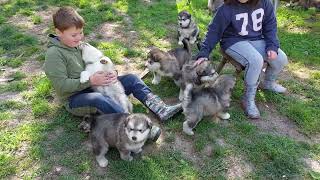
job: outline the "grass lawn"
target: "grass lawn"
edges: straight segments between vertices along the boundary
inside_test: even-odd
[[[320,13],[314,9],[304,10],[297,8],[286,8],[283,3],[277,13],[279,37],[283,51],[288,55],[290,63],[281,74],[280,82],[288,88],[288,93],[284,95],[261,91],[257,92],[257,102],[262,115],[261,120],[248,120],[239,105],[243,90],[243,82],[240,77],[232,94],[232,102],[230,110],[231,120],[216,122],[209,118],[203,119],[195,129],[195,136],[191,137],[182,133],[182,123],[185,117],[181,114],[177,115],[165,124],[160,124],[163,130],[162,138],[156,143],[146,145],[143,153],[136,156],[132,162],[121,161],[118,151],[112,148],[107,155],[109,162],[108,168],[99,168],[92,153],[88,135],[78,129],[81,118],[75,117],[67,113],[58,102],[51,84],[42,71],[47,34],[53,33],[53,26],[51,22],[51,14],[60,6],[69,5],[77,9],[87,22],[85,29],[86,40],[100,49],[116,63],[121,73],[132,72],[138,74],[144,70],[144,63],[150,46],[157,46],[165,50],[178,46],[176,36],[178,11],[189,10],[201,29],[201,38],[205,34],[207,26],[211,19],[204,0],[159,0],[155,1],[139,0],[110,0],[106,1],[92,0],[58,0],[19,0],[11,1],[5,0],[0,2],[0,78],[14,78],[9,82],[0,82],[0,179],[146,179],[320,179],[320,23]],[[144,79],[153,91],[168,102],[176,102],[179,90],[169,78],[163,78],[159,86],[151,85],[152,75],[148,74]],[[155,118],[139,101],[132,99],[135,112],[149,113],[152,118]],[[213,63],[218,64],[220,56],[216,49],[212,54]],[[224,73],[230,73],[235,70],[231,67],[224,69]]]

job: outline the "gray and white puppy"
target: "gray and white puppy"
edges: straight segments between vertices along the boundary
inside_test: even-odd
[[[204,116],[216,116],[222,119],[230,119],[230,114],[226,112],[227,108],[230,106],[231,96],[231,91],[235,84],[235,77],[228,75],[220,75],[212,85],[208,87],[204,87],[196,89],[193,89],[192,84],[187,84],[185,94],[184,101],[182,102],[183,112],[185,116],[185,120],[183,124],[183,130],[186,134],[190,135],[194,135],[193,130],[203,117]]]
[[[183,44],[182,40],[185,39],[187,39],[190,43],[191,44],[198,42],[199,38],[199,29],[198,27],[192,18],[191,14],[189,12],[185,11],[181,11],[178,15],[178,44],[181,45]]]
[[[183,42],[184,46],[183,48],[176,48],[171,50],[167,52],[163,51],[156,47],[152,48],[148,54],[148,59],[145,65],[151,72],[153,72],[154,78],[153,76],[152,84],[159,84],[161,80],[161,77],[164,76],[172,77],[175,82],[179,87],[180,85],[181,74],[181,70],[184,64],[190,61],[191,57],[191,51],[189,42],[185,39],[181,42]]]
[[[209,61],[205,61],[200,64],[196,65],[194,65],[194,61],[190,61],[190,62],[184,65],[182,69],[182,80],[179,97],[179,100],[183,101],[184,97],[184,94],[188,94],[189,89],[185,89],[187,84],[191,84],[192,85],[192,89],[196,89],[208,86],[211,84],[213,84],[218,76],[218,74],[215,70],[213,66]]]
[[[141,152],[144,145],[149,136],[150,131],[152,127],[152,122],[146,115],[137,113],[138,114],[115,113],[113,114],[107,114],[101,115],[93,119],[91,123],[91,129],[90,133],[93,150],[97,161],[100,167],[105,167],[108,165],[108,161],[105,156],[108,151],[109,147],[113,147],[117,148],[120,154],[121,159],[128,161],[134,160],[130,152],[137,153]]]

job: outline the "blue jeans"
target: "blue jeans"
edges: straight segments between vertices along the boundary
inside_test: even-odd
[[[93,89],[89,88],[87,88],[69,97],[69,106],[72,110],[72,108],[84,107],[88,107],[88,106],[97,108],[101,112],[106,114],[111,113],[120,113],[124,112],[123,108],[116,102],[111,99],[110,97],[102,95],[101,93],[93,91]],[[143,102],[147,99],[147,94],[151,93],[151,91],[149,87],[138,77],[137,76],[132,74],[127,74],[129,75],[119,76],[118,79],[120,81],[124,88],[126,95],[130,95],[131,94],[140,101]]]
[[[234,44],[224,51],[230,56],[245,67],[245,84],[251,86],[257,85],[260,74],[265,60],[268,64],[265,75],[266,80],[270,80],[271,81],[276,79],[278,75],[284,67],[288,62],[286,54],[280,49],[278,49],[278,54],[277,58],[273,60],[268,60],[266,52],[266,44],[264,40],[259,40],[255,41],[241,41]]]

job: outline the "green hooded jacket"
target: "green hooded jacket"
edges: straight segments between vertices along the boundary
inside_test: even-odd
[[[70,110],[68,103],[68,98],[75,93],[91,86],[89,82],[84,83],[80,83],[80,73],[85,69],[85,65],[82,59],[81,50],[78,48],[74,48],[68,47],[63,44],[59,41],[57,36],[50,34],[49,39],[48,48],[46,52],[44,67],[45,74],[52,83],[56,93],[61,102],[69,112]],[[82,113],[78,114],[82,116]]]

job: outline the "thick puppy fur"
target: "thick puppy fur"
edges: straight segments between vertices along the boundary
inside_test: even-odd
[[[93,152],[100,167],[105,167],[108,165],[108,161],[105,156],[108,151],[109,147],[113,147],[117,148],[120,154],[121,159],[128,161],[132,161],[133,157],[131,156],[131,152],[136,153],[140,153],[143,147],[149,136],[152,126],[152,122],[146,115],[137,113],[137,114],[116,113],[112,114],[106,114],[91,118],[91,128],[90,135],[91,141],[93,148]]]
[[[192,84],[186,84],[185,96],[182,104],[183,112],[185,116],[185,120],[183,124],[183,130],[186,134],[190,135],[194,135],[193,130],[203,117],[204,116],[214,116],[218,117],[222,119],[230,119],[230,114],[225,112],[230,105],[231,97],[231,91],[235,84],[235,78],[229,75],[220,75],[216,80],[213,85],[196,89],[194,89]]]
[[[145,64],[148,69],[152,72],[153,72],[154,78],[153,76],[152,84],[159,84],[161,80],[161,77],[164,76],[172,77],[175,82],[179,87],[180,85],[181,75],[181,71],[182,67],[185,63],[189,62],[191,58],[191,51],[190,46],[188,41],[184,39],[182,42],[183,42],[184,46],[183,48],[176,48],[171,50],[167,52],[163,51],[158,48],[155,47],[151,49],[148,55],[148,59],[146,63]]]
[[[80,45],[80,49],[82,50],[82,57],[86,65],[85,71],[82,71],[80,77],[80,82],[83,83],[87,82],[89,79],[89,77],[98,71],[103,71],[109,73],[111,73],[115,71],[115,69],[114,65],[111,60],[107,57],[103,55],[103,53],[94,47],[87,43],[84,43]],[[132,112],[132,105],[128,98],[120,81],[116,81],[116,82],[109,84],[105,86],[98,86],[92,87],[95,91],[99,92],[106,96],[108,96],[116,102],[118,102],[122,107],[126,113],[128,113]]]
[[[200,49],[200,45],[199,32],[200,32],[198,27],[192,18],[191,14],[189,12],[185,11],[181,11],[178,15],[178,44],[182,45],[183,41],[183,39],[187,39],[190,43],[191,44],[197,43],[198,49]]]
[[[179,97],[179,101],[183,101],[184,95],[186,93],[188,94],[189,92],[184,92],[189,90],[185,88],[187,84],[191,84],[193,89],[196,89],[204,87],[209,86],[214,83],[218,76],[218,75],[213,66],[209,61],[205,61],[198,65],[194,65],[194,61],[190,61],[190,62],[184,65],[182,69],[182,79]]]

